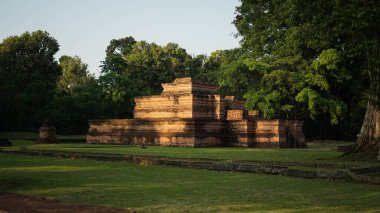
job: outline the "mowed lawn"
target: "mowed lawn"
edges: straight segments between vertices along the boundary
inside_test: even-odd
[[[64,159],[26,156],[0,153],[0,191],[14,192],[29,195],[56,199],[69,203],[82,203],[123,208],[131,208],[141,212],[250,212],[254,211],[269,212],[380,212],[380,186],[347,182],[286,177],[246,173],[224,172],[166,167],[136,165],[118,162],[105,162],[85,160]]]
[[[13,147],[2,149],[18,149],[19,146],[23,146],[30,150],[62,151],[67,152],[80,152],[89,153],[110,154],[133,155],[145,155],[162,156],[180,158],[207,158],[214,159],[237,160],[273,161],[288,162],[302,162],[323,163],[346,164],[350,164],[362,166],[380,166],[380,161],[353,161],[348,157],[342,157],[342,153],[338,152],[335,148],[339,145],[346,145],[352,143],[344,142],[317,142],[309,143],[309,148],[303,149],[289,149],[267,148],[245,148],[223,147],[203,148],[181,147],[171,147],[149,146],[143,150],[140,146],[114,145],[86,144],[32,144],[31,142],[19,140],[15,140]]]

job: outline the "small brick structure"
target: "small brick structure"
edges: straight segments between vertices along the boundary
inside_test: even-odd
[[[305,147],[305,139],[302,130],[303,121],[287,120],[260,120],[257,111],[247,111],[244,107],[244,102],[232,96],[222,96],[216,93],[218,88],[190,78],[177,78],[171,83],[162,84],[163,90],[162,95],[135,97],[134,119],[120,119],[90,120],[87,138],[87,143],[146,145],[202,147],[211,146],[265,147]]]
[[[43,144],[48,144],[55,143],[57,142],[56,135],[56,129],[53,124],[48,120],[50,119],[45,119],[43,123],[39,129],[39,136],[37,141],[36,142],[36,143]]]

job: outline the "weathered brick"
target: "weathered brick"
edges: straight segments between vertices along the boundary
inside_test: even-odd
[[[134,119],[89,120],[89,127],[87,138],[87,143],[107,143],[141,145],[182,146],[202,147],[207,146],[233,146],[282,147],[304,146],[304,138],[301,121],[277,120],[259,120],[257,111],[247,111],[244,107],[244,102],[232,96],[222,96],[216,93],[217,87],[200,82],[190,78],[178,78],[171,83],[162,84],[164,89],[161,95],[139,97],[135,97]]]

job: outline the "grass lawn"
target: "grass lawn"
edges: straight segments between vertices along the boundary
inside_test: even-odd
[[[48,158],[17,155],[0,153],[0,190],[5,191],[56,199],[70,203],[82,203],[123,208],[132,208],[140,212],[250,212],[255,211],[270,212],[380,212],[380,204],[377,200],[380,196],[380,186],[364,184],[340,182],[334,182],[326,180],[296,178],[244,173],[235,173],[165,167],[135,165],[124,163]]]
[[[346,145],[351,143],[345,142],[317,142],[309,143],[309,148],[305,149],[289,149],[267,148],[238,148],[226,147],[204,148],[178,147],[170,147],[150,146],[145,149],[142,149],[138,146],[116,145],[82,144],[34,144],[21,140],[12,141],[15,147],[5,148],[2,149],[18,149],[19,146],[25,146],[31,150],[65,151],[70,152],[83,152],[88,153],[111,154],[136,155],[147,155],[162,156],[184,158],[202,158],[234,160],[246,160],[269,161],[294,162],[332,163],[339,164],[350,164],[362,166],[380,166],[380,161],[353,161],[350,159],[341,157],[342,153],[336,151],[336,145]]]
[[[183,158],[202,158],[236,160],[276,161],[287,162],[301,162],[324,163],[347,164],[363,166],[380,166],[380,161],[353,161],[348,157],[341,157],[342,153],[336,151],[336,147],[340,145],[349,145],[353,142],[330,141],[318,141],[308,142],[308,148],[304,149],[253,148],[238,148],[226,147],[204,148],[178,147],[168,147],[150,146],[146,149],[142,149],[138,146],[118,145],[111,145],[89,144],[80,143],[64,144],[34,144],[30,141],[26,141],[22,139],[33,137],[37,137],[37,134],[29,132],[0,132],[0,138],[7,138],[12,139],[13,147],[2,149],[17,149],[21,146],[27,147],[28,149],[35,150],[62,151],[107,154],[140,155],[148,155],[172,157]],[[86,135],[58,135],[57,139],[85,139]]]

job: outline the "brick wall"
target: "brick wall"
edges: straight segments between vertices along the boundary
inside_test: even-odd
[[[293,147],[304,143],[304,136],[302,132],[302,122],[298,121],[270,120],[258,120],[258,111],[247,112],[242,101],[238,100],[233,96],[221,96],[215,93],[218,88],[187,78],[180,78],[170,83],[162,84],[164,89],[161,95],[140,97],[135,97],[134,119],[93,120],[89,122],[90,126],[87,138],[87,143],[105,143],[122,144],[143,145],[184,146],[234,146],[275,147]]]

